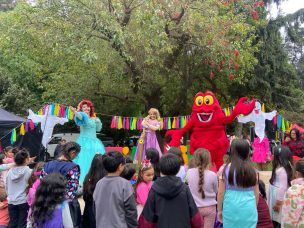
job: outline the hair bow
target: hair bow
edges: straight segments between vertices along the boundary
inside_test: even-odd
[[[145,168],[148,168],[152,166],[150,160],[148,159],[144,159],[141,164],[142,164],[142,166],[141,170]]]

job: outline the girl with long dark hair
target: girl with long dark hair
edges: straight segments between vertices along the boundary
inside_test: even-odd
[[[278,146],[274,148],[273,154],[272,169],[272,173],[270,181],[269,190],[268,203],[270,211],[270,215],[273,222],[275,228],[280,227],[281,221],[281,208],[283,201],[285,192],[287,191],[288,187],[290,187],[292,178],[292,169],[293,171],[292,162],[292,154],[290,150],[287,146]]]
[[[66,181],[65,177],[58,173],[52,173],[43,178],[37,190],[35,200],[32,209],[33,220],[37,228],[50,228],[61,227],[68,228],[73,227],[73,224],[70,212],[68,203],[65,198],[65,193]]]
[[[93,207],[94,207],[93,200],[93,195],[97,182],[105,176],[106,176],[107,172],[104,168],[102,160],[103,156],[104,155],[98,154],[96,154],[93,159],[89,171],[84,180],[83,198],[85,202],[84,214],[83,215],[83,227],[86,228],[86,227],[95,228],[96,226],[96,222]]]
[[[257,175],[256,171],[252,165],[250,159],[250,151],[248,141],[241,139],[235,139],[231,145],[231,162],[226,165],[221,176],[219,181],[218,200],[218,221],[223,222],[224,228],[240,227],[255,228],[258,220],[257,205],[259,194]]]

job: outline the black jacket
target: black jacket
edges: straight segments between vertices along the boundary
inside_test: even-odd
[[[149,193],[148,199],[139,220],[139,227],[146,228],[154,227],[167,228],[171,227],[178,228],[197,227],[201,227],[201,217],[199,213],[188,186],[182,182],[180,178],[175,176],[165,176],[157,179],[154,183]]]

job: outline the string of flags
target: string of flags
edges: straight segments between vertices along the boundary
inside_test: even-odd
[[[34,129],[35,127],[35,125],[33,121],[31,120],[26,120],[26,121],[22,123],[17,127],[13,129],[12,128],[11,134],[10,141],[12,145],[15,141],[16,143],[17,137],[17,132],[19,132],[19,136],[20,135],[22,136],[29,131]],[[19,131],[18,130],[19,128]]]
[[[142,130],[142,124],[143,118],[141,117],[131,117],[113,116],[112,119],[110,128],[133,130]],[[175,129],[183,128],[187,123],[190,119],[190,115],[186,115],[188,116],[167,117],[160,118],[160,129],[162,130]]]
[[[112,118],[110,127],[113,129],[139,130],[142,130],[142,125],[143,117],[126,117],[115,115],[114,116],[110,115],[102,114],[98,115],[105,116],[111,116]],[[74,113],[70,110],[69,106],[61,104],[50,103],[43,106],[37,113],[39,115],[45,115],[48,107],[51,109],[50,113],[54,116],[60,117],[64,117],[70,120],[74,120]],[[189,121],[191,117],[190,115],[183,115],[185,116],[165,117],[160,118],[160,130],[178,129],[183,128]],[[27,120],[26,122],[22,123],[17,127],[12,130],[9,134],[11,133],[10,141],[12,145],[17,139],[17,134],[22,136],[26,134],[29,130],[33,130],[36,126],[32,120]],[[281,115],[277,114],[273,119],[273,123],[278,127],[276,128],[283,132],[290,131],[292,127],[292,123],[288,121]],[[223,113],[228,117],[232,112],[235,107],[229,107],[222,109]],[[263,102],[261,110],[265,113],[265,104]]]
[[[69,106],[66,106],[62,104],[57,104],[51,103],[53,104],[47,104],[43,106],[44,107],[40,109],[37,114],[40,115],[45,115],[48,107],[49,109],[50,107],[50,114],[57,117],[62,117],[66,118],[70,120],[73,120],[74,118],[74,114],[71,110]]]

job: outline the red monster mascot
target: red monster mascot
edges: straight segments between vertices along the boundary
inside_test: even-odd
[[[219,169],[223,163],[223,157],[227,150],[229,145],[225,129],[225,125],[231,123],[239,114],[247,115],[252,112],[255,106],[255,102],[254,98],[249,104],[248,98],[244,97],[240,98],[230,116],[225,116],[218,101],[213,93],[209,91],[205,92],[198,92],[194,98],[194,103],[192,107],[192,112],[190,121],[186,125],[185,127],[179,130],[171,130],[167,131],[166,136],[171,136],[172,139],[168,145],[178,147],[180,144],[180,140],[183,135],[190,130],[192,130],[190,138],[190,154],[194,154],[195,150],[199,148],[204,148],[210,151],[212,158],[212,162],[216,165],[216,169]]]

